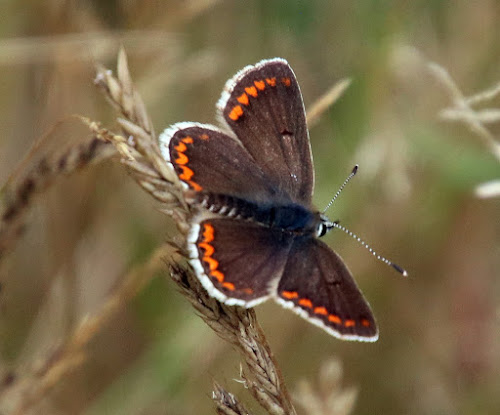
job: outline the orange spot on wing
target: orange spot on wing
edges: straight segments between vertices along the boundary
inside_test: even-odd
[[[256,86],[258,90],[262,90],[261,91],[265,89],[265,82],[262,80],[258,81],[254,81],[254,85]]]
[[[200,138],[203,140],[208,140],[209,138],[208,134],[204,133],[200,135]]]
[[[303,298],[299,300],[298,304],[304,307],[311,308],[313,307],[312,302],[308,299]]]
[[[212,257],[213,253],[215,252],[215,248],[210,244],[214,239],[214,227],[208,223],[203,224],[202,242],[198,243],[198,247],[203,249],[205,252],[202,259],[208,266],[209,271],[206,273],[209,275],[220,283],[229,290],[234,291],[235,289],[234,284],[228,282],[224,282],[224,273],[218,270],[219,266],[219,261]]]
[[[276,78],[272,77],[274,78],[266,78],[266,80],[267,84],[273,87],[276,85]]]
[[[213,246],[208,243],[204,242],[202,242],[198,244],[198,247],[203,249],[206,257],[207,256],[210,257],[214,253],[214,249]]]
[[[287,299],[294,299],[298,298],[298,293],[293,291],[282,291],[282,296]]]
[[[337,324],[341,324],[341,318],[336,315],[331,314],[328,316],[328,320],[333,323]]]
[[[328,313],[328,312],[325,307],[318,307],[314,308],[314,313],[323,315],[327,315]]]
[[[290,87],[291,83],[291,79],[289,78],[285,78],[284,76],[281,81],[286,87]]]
[[[255,86],[250,86],[252,87],[247,87],[245,88],[245,92],[249,95],[255,98],[259,95],[258,94],[257,90]]]
[[[179,176],[179,178],[187,183],[196,191],[201,191],[202,187],[197,183],[191,180],[192,176],[193,177],[194,173],[190,168],[184,165],[178,163],[177,167],[179,167],[182,171],[182,172]]]
[[[224,281],[224,274],[221,272],[217,270],[215,270],[211,272],[210,275],[216,279],[221,283]]]
[[[238,102],[246,106],[249,105],[249,99],[247,94],[246,93],[242,93],[237,99]]]
[[[177,158],[173,161],[177,164],[175,165],[183,171],[179,175],[179,179],[184,181],[196,191],[201,191],[203,188],[199,184],[192,180],[191,180],[194,174],[193,170],[185,165],[189,163],[189,158],[184,153],[187,149],[186,143],[191,145],[193,142],[193,138],[189,136],[182,138],[176,146],[174,146],[178,153]]]
[[[243,115],[243,110],[241,106],[239,105],[235,105],[237,106],[234,106],[228,115],[231,120],[236,121]]]
[[[182,152],[182,153],[186,151],[187,150],[187,146],[181,141],[177,144],[179,145],[174,146],[175,150],[179,151],[177,152]]]
[[[216,250],[211,243],[215,238],[213,225],[209,223],[203,223],[203,230],[201,234],[201,242],[197,243],[197,247],[204,250],[204,254],[201,259],[205,264],[204,268],[206,275],[217,281],[220,285],[220,286],[216,288],[224,288],[230,291],[235,291],[236,289],[235,284],[231,282],[225,281],[225,274],[219,270],[219,261],[212,257]],[[249,288],[240,290],[247,294],[253,294],[253,290]]]
[[[355,326],[355,321],[350,319],[349,320],[345,320],[344,325],[346,327],[351,327]]]
[[[364,318],[361,322],[361,324],[365,327],[369,327],[371,325],[369,320],[365,319]]]
[[[197,183],[193,181],[189,180],[191,181],[188,181],[188,183],[193,189],[194,190],[199,192],[199,191],[203,190],[202,186],[201,186]]]
[[[182,172],[179,176],[180,180],[191,181],[189,180],[193,177],[194,173],[190,168],[184,165],[178,165],[178,166],[182,171]]]
[[[183,165],[187,164],[189,160],[187,156],[184,153],[180,152],[178,153],[178,157],[179,158],[175,159],[175,163],[179,165]]]
[[[204,226],[203,237],[203,242],[207,242],[208,243],[213,241],[214,239],[214,230],[213,226],[209,224],[205,224]]]
[[[213,258],[212,258],[209,256],[204,256],[203,259],[203,261],[207,263],[211,272],[215,270],[218,268],[219,262]]]

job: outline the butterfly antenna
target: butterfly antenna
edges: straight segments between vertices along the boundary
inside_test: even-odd
[[[356,174],[359,166],[356,164],[349,175],[345,180],[343,184],[340,187],[334,196],[323,211],[322,213],[325,213],[331,206],[347,184]]]
[[[380,255],[375,251],[365,242],[359,237],[348,229],[341,225],[340,225],[338,221],[330,222],[326,225],[329,229],[336,228],[341,230],[350,236],[357,241],[364,247],[374,256],[379,260],[390,266],[405,277],[409,276],[408,275],[407,271],[398,265],[394,263],[386,258]]]

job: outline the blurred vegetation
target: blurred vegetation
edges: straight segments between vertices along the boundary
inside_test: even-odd
[[[500,177],[499,159],[466,123],[442,120],[441,110],[452,105],[450,90],[427,66],[432,61],[446,69],[466,97],[492,88],[500,82],[500,2],[467,0],[267,1],[54,1],[2,0],[0,7],[0,177],[2,184],[14,175],[33,144],[45,136],[39,147],[48,152],[86,138],[90,132],[68,116],[79,113],[114,128],[114,112],[93,84],[96,62],[114,68],[120,44],[127,50],[132,76],[158,132],[177,120],[214,123],[215,104],[227,79],[244,66],[276,55],[287,59],[297,75],[307,107],[340,78],[350,77],[353,84],[310,131],[316,170],[315,204],[321,209],[357,162],[360,172],[328,213],[409,272],[408,280],[400,277],[343,234],[334,231],[326,240],[346,260],[374,311],[380,328],[380,340],[373,345],[339,341],[271,302],[258,307],[257,314],[293,396],[301,378],[317,386],[319,374],[333,355],[343,363],[344,384],[358,387],[354,413],[415,414],[500,414],[500,198],[478,198],[475,187]],[[61,179],[36,199],[23,236],[3,260],[0,270],[0,400],[2,413],[8,414],[8,386],[27,375],[87,317],[101,309],[109,292],[132,270],[147,262],[161,244],[177,232],[172,221],[159,210],[159,206],[133,182],[118,163],[106,162]],[[213,377],[246,403],[246,392],[237,382],[240,358],[236,352],[203,324],[161,267],[152,271],[154,277],[102,327],[87,349],[84,363],[51,388],[34,413],[139,414],[215,413],[210,398]],[[484,125],[498,143],[499,122]],[[481,106],[500,108],[498,95]]]

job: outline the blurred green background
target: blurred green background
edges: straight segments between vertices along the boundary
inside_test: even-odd
[[[227,1],[205,0],[175,1],[1,1],[0,10],[0,179],[3,184],[36,141],[67,116],[80,113],[114,128],[114,112],[92,84],[96,61],[114,69],[117,51],[122,43],[128,55],[132,76],[158,131],[179,120],[214,123],[215,106],[225,81],[244,66],[275,55],[287,59],[297,75],[307,108],[340,78],[351,77],[352,85],[310,131],[316,171],[315,204],[322,209],[357,162],[361,169],[328,214],[371,243],[376,250],[407,269],[411,277],[403,279],[344,234],[332,231],[326,242],[344,257],[375,313],[380,329],[380,340],[372,345],[340,341],[270,301],[256,310],[292,394],[301,378],[316,383],[318,371],[331,356],[339,358],[344,368],[343,384],[359,388],[355,414],[500,414],[500,198],[480,199],[473,194],[476,185],[500,177],[500,162],[464,124],[440,121],[439,111],[452,104],[449,91],[428,69],[429,61],[444,66],[466,96],[485,90],[500,82],[500,3],[496,1],[404,1],[386,0],[346,1]],[[14,373],[19,380],[74,330],[84,317],[100,311],[108,294],[131,269],[147,261],[158,246],[177,233],[174,224],[126,174],[119,164],[108,162],[61,180],[34,203],[26,232],[0,269],[0,373]],[[48,392],[34,413],[137,414],[215,413],[210,398],[213,378],[248,403],[248,394],[235,380],[239,375],[239,355],[203,324],[163,270],[99,332],[88,348],[86,362]],[[74,140],[84,133],[75,126],[51,144]],[[8,387],[0,395],[1,407],[6,415]],[[499,96],[482,106],[499,108]],[[498,137],[498,124],[486,125],[491,134]]]

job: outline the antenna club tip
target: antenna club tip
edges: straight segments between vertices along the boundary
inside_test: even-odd
[[[392,263],[391,262],[391,266],[397,271],[401,274],[402,274],[403,277],[407,277],[408,275],[407,271],[401,267],[396,264]]]
[[[352,174],[356,174],[359,168],[359,165],[357,164],[356,163],[352,170]]]

